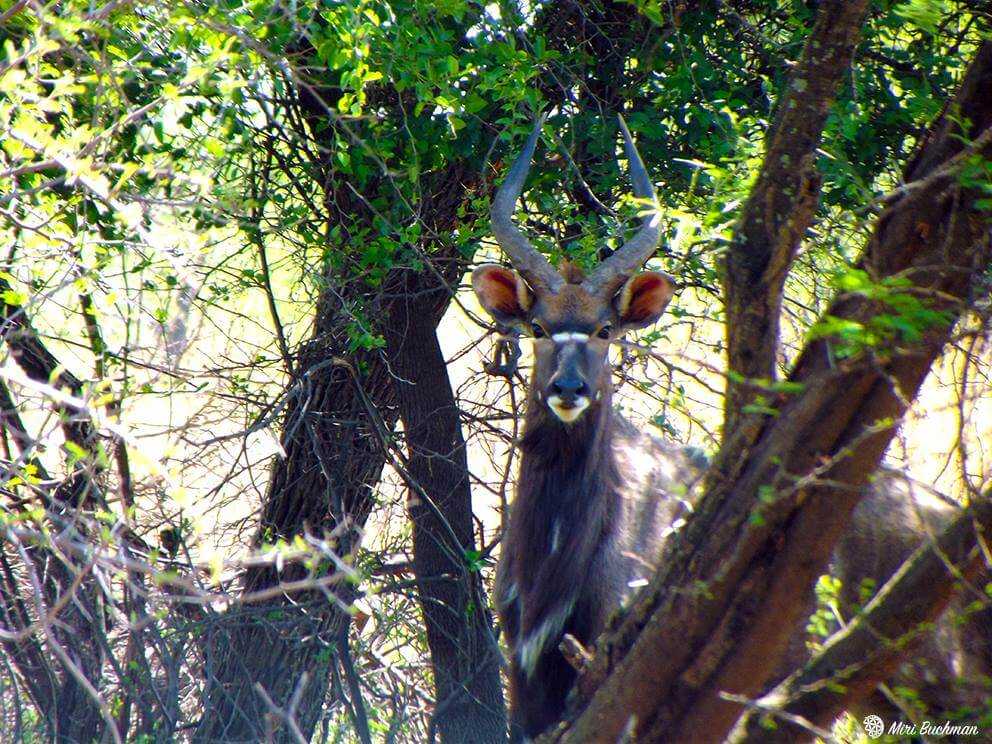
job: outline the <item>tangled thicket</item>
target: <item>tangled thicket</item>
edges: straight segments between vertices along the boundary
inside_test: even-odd
[[[524,204],[526,226],[549,255],[589,265],[621,240],[639,212],[619,169],[614,113],[623,111],[658,187],[666,233],[659,265],[679,278],[681,292],[664,322],[616,350],[621,406],[658,433],[700,446],[716,456],[696,535],[724,502],[756,507],[739,529],[793,530],[800,505],[776,500],[782,461],[812,494],[868,476],[882,458],[936,484],[988,525],[990,386],[988,228],[992,197],[988,108],[969,100],[966,74],[990,80],[990,10],[977,0],[788,3],[769,1],[508,2],[353,0],[323,4],[8,0],[0,4],[0,290],[2,294],[0,396],[0,721],[12,740],[219,741],[498,741],[505,727],[498,647],[486,594],[513,477],[523,377],[491,375],[489,327],[461,285],[472,263],[498,257],[487,236],[490,194],[538,111],[552,113]],[[873,419],[853,402],[845,414],[865,428],[825,442],[788,440],[783,422],[838,411],[806,400],[810,379],[855,401],[869,376],[898,400]],[[659,584],[591,667],[581,697],[586,712],[605,705],[595,692],[620,676],[645,617],[672,611]],[[849,49],[850,62],[830,71],[805,45],[817,35]],[[579,708],[560,736],[605,736]],[[932,372],[918,394],[905,368],[922,350]],[[647,717],[670,734],[692,717],[683,709]],[[833,592],[826,581],[814,626],[827,635]],[[767,480],[747,485],[756,452],[765,452]],[[723,684],[717,669],[696,669],[699,680]],[[979,610],[988,589],[965,581]],[[912,690],[899,690],[901,704],[913,714]],[[829,370],[810,352],[829,346]],[[868,469],[857,477],[843,471],[845,461]],[[912,256],[888,250],[901,239]]]

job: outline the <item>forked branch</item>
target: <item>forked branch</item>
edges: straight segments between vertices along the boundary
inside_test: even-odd
[[[802,616],[805,595],[826,563],[905,412],[949,338],[954,322],[966,311],[974,283],[990,263],[992,244],[987,213],[980,210],[979,192],[950,174],[895,202],[881,219],[859,265],[877,279],[897,275],[910,278],[938,317],[922,337],[836,363],[829,338],[809,342],[789,378],[801,392],[780,402],[780,415],[765,423],[751,447],[728,458],[726,442],[697,509],[661,560],[659,571],[612,632],[604,635],[580,685],[579,703],[571,718],[547,739],[568,742],[616,740],[633,714],[644,740],[723,740],[743,713],[740,706],[720,696],[723,692],[755,699],[785,653],[788,637]],[[992,126],[992,43],[982,44],[945,116],[936,123],[904,175],[907,180],[926,178]],[[826,314],[866,326],[883,310],[863,297],[840,295]],[[992,158],[991,146],[981,149],[981,157]]]
[[[934,542],[921,546],[852,622],[829,639],[824,648],[803,668],[782,682],[740,720],[730,740],[736,744],[796,741],[799,736],[809,736],[808,732],[791,721],[804,720],[826,728],[844,710],[863,698],[890,676],[911,645],[906,640],[927,630],[927,625],[941,614],[954,594],[956,580],[972,578],[985,567],[989,539],[992,535],[992,492],[988,494],[951,523]],[[775,728],[762,724],[767,714],[777,722]]]

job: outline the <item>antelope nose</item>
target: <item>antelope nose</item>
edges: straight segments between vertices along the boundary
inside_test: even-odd
[[[559,396],[564,403],[572,403],[579,397],[587,395],[587,388],[585,382],[581,379],[577,377],[569,377],[565,378],[558,378],[552,382],[552,388],[553,394]]]

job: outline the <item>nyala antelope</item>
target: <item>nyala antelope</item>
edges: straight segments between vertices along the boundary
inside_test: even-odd
[[[512,222],[512,215],[526,179],[542,124],[538,123],[495,197],[491,212],[493,234],[516,270],[493,264],[478,267],[471,278],[480,303],[500,325],[530,334],[534,343],[534,365],[527,399],[519,477],[497,571],[496,603],[509,651],[513,739],[535,737],[560,718],[576,674],[558,647],[566,633],[588,646],[603,629],[608,619],[651,573],[663,543],[692,508],[687,496],[705,464],[689,450],[642,433],[613,409],[609,346],[627,332],[654,324],[676,290],[673,278],[662,272],[640,270],[659,245],[660,229],[657,214],[648,214],[633,237],[587,276],[569,264],[559,273]],[[859,509],[854,519],[869,536],[844,543],[847,553],[860,554],[861,564],[841,569],[856,580],[883,544],[889,572],[916,546],[924,521],[943,522],[951,508],[922,490],[910,510],[900,513],[890,492]],[[655,203],[654,187],[622,118],[620,123],[635,196]],[[888,518],[909,518],[924,512],[930,516],[877,541],[871,532]],[[953,679],[954,671],[947,663],[940,668]],[[903,540],[907,529],[916,539]]]

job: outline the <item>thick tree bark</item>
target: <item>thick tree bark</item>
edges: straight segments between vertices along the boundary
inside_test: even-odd
[[[724,280],[729,378],[724,405],[724,432],[736,431],[740,419],[762,390],[748,380],[775,380],[783,287],[800,242],[813,221],[819,201],[820,180],[815,163],[824,125],[841,80],[847,75],[861,31],[867,0],[828,0],[820,4],[817,19],[804,48],[802,56],[779,103],[775,121],[768,134],[764,160],[757,179],[743,210],[726,256]]]
[[[447,420],[436,429],[418,426],[420,389],[447,384],[436,364],[436,340],[424,337],[419,350],[399,341],[386,327],[390,345],[385,354],[362,354],[353,364],[366,395],[385,429],[391,432],[402,409],[411,450],[411,470],[431,465],[415,479],[433,496],[450,500],[451,511],[445,514],[453,535],[429,512],[414,509],[415,569],[421,588],[438,694],[438,726],[443,738],[460,742],[471,718],[479,741],[487,741],[496,724],[492,711],[502,711],[501,693],[493,687],[491,632],[483,628],[485,602],[474,576],[438,588],[442,602],[432,595],[435,573],[465,572],[461,555],[456,557],[450,544],[472,545],[467,485],[446,464],[434,473],[432,452],[448,452],[463,466],[461,434],[454,411],[444,408],[451,390],[446,393],[433,415]],[[314,338],[300,360],[290,387],[300,387],[287,408],[282,443],[286,458],[276,461],[259,529],[260,540],[336,528],[344,517],[360,529],[372,508],[370,485],[377,482],[386,458],[350,370],[321,363],[334,356],[348,357],[344,327],[347,320],[337,304],[318,309]],[[229,613],[209,627],[205,714],[197,733],[199,739],[251,740],[265,731],[267,710],[254,685],[258,681],[279,707],[286,706],[304,670],[310,675],[295,717],[305,735],[312,733],[325,698],[336,640],[347,618],[321,596],[272,601]],[[435,273],[424,270],[418,291],[405,296],[406,272],[392,272],[371,302],[379,318],[415,318],[419,328],[438,324],[465,263],[454,251],[441,254]],[[598,23],[607,15],[619,29],[639,16],[633,6],[610,2],[606,9],[571,2],[542,7],[535,26],[553,47],[582,49],[604,35]],[[428,196],[417,212],[438,236],[451,233],[465,197],[481,185],[478,161],[468,158],[434,174],[423,190]],[[301,136],[319,138],[326,130],[327,107],[339,92],[318,84],[300,91],[294,120],[307,122]],[[366,213],[366,203],[332,180],[325,202],[329,223],[346,226]],[[592,67],[587,78],[608,78],[613,64],[643,39],[632,33],[612,41],[611,65]],[[389,365],[410,364],[414,376],[401,375],[417,392],[399,397]],[[247,575],[245,590],[269,587],[279,579],[270,570],[258,568]],[[332,140],[314,143],[314,151],[330,161],[334,154]],[[543,88],[552,100],[564,92],[551,75]],[[365,288],[337,287],[337,294],[351,301]],[[469,645],[462,647],[447,636],[456,625]],[[471,624],[459,625],[462,608],[472,608]],[[428,365],[413,356],[416,351],[431,355]],[[469,697],[452,695],[468,683]],[[381,93],[388,106],[396,104],[388,94]],[[476,673],[466,677],[466,664]]]
[[[285,414],[281,444],[286,456],[275,460],[256,544],[307,532],[338,534],[337,551],[344,556],[352,550],[373,506],[370,485],[377,482],[386,459],[358,385],[390,427],[395,421],[395,393],[391,376],[378,354],[362,355],[366,374],[359,378],[347,366],[328,363],[347,346],[337,314],[324,307],[318,326],[321,330],[299,356],[291,400]],[[260,685],[278,707],[287,706],[301,680],[308,679],[294,717],[307,738],[313,735],[326,696],[340,636],[350,617],[318,591],[233,609],[207,626],[205,672],[204,715],[197,730],[197,741],[257,741],[265,737],[268,709],[254,685]],[[245,593],[304,576],[301,567],[288,565],[281,576],[269,567],[253,567],[245,574]],[[290,740],[289,732],[277,726],[277,740]],[[345,587],[340,599],[346,604],[353,598]]]
[[[470,487],[465,447],[457,407],[432,318],[420,314],[414,298],[422,296],[424,277],[410,273],[399,296],[408,299],[394,303],[387,323],[387,352],[394,371],[408,454],[406,478],[409,486],[409,512],[413,523],[414,567],[435,678],[436,708],[433,724],[446,744],[482,744],[506,741],[506,720],[499,672],[502,657],[492,628],[479,574],[468,569],[466,553],[475,548]],[[436,294],[447,292],[436,287],[427,291]]]
[[[978,190],[960,182],[957,168],[968,141],[978,141],[971,151],[987,159],[992,153],[992,97],[992,43],[980,49],[946,115],[937,122],[905,172],[906,185],[881,217],[860,265],[875,281],[898,275],[912,280],[915,295],[925,297],[931,309],[944,313],[918,342],[907,339],[839,361],[834,353],[838,339],[819,339],[806,346],[789,379],[803,389],[791,399],[782,396],[777,416],[766,418],[752,446],[736,450],[732,433],[716,462],[696,513],[663,556],[658,574],[629,611],[600,642],[597,656],[580,682],[580,697],[569,720],[548,739],[558,741],[614,740],[633,721],[634,729],[648,740],[721,740],[742,712],[741,705],[720,698],[722,692],[755,698],[777,665],[801,613],[806,592],[823,568],[897,426],[965,307],[975,278],[990,264],[989,216],[976,205]],[[841,295],[826,314],[867,327],[887,308],[860,295]]]

